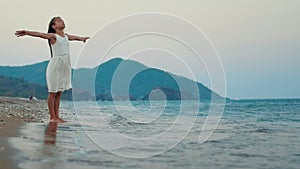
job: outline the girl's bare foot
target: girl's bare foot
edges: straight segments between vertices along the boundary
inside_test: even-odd
[[[57,118],[53,118],[49,120],[51,121],[49,122],[54,122],[59,123],[60,122]]]
[[[63,120],[63,119],[58,117],[58,119],[60,123],[64,123],[68,121]]]
[[[51,121],[50,122],[63,123],[68,122],[60,118],[53,118],[49,120]]]

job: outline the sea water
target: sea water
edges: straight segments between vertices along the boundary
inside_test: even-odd
[[[9,139],[11,143],[18,153],[14,158],[21,168],[72,168],[108,168],[115,169],[124,168],[128,169],[141,168],[196,168],[212,168],[216,169],[223,168],[271,168],[300,168],[300,99],[277,99],[275,100],[251,100],[227,101],[221,119],[215,121],[207,131],[203,130],[205,120],[209,114],[209,106],[221,106],[203,102],[193,101],[185,102],[183,106],[180,101],[156,101],[151,103],[142,101],[129,102],[81,102],[77,104],[65,101],[61,103],[60,113],[67,123],[58,124],[50,123],[28,123],[21,128],[21,136]],[[204,132],[212,132],[211,136],[203,142],[199,141],[199,135]],[[213,127],[218,123],[216,129]]]

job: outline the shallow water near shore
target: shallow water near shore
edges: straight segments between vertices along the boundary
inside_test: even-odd
[[[178,102],[168,102],[167,106],[163,107],[164,102],[157,102],[150,112],[143,111],[150,107],[144,102],[131,102],[135,107],[143,113],[142,117],[135,114],[125,104],[119,103],[117,110],[112,102],[98,102],[99,107],[95,107],[87,101],[82,107],[88,110],[85,118],[78,118],[72,102],[62,101],[61,106],[61,116],[69,122],[60,124],[54,123],[28,123],[21,127],[21,136],[10,138],[10,142],[17,151],[14,159],[21,168],[29,169],[40,168],[89,168],[109,168],[113,169],[122,168],[211,168],[295,168],[299,168],[300,162],[300,100],[293,100],[254,100],[232,101],[227,103],[221,121],[210,139],[203,143],[199,143],[199,135],[205,118],[207,114],[207,103],[201,103],[200,111],[196,114],[191,113],[188,109],[180,115],[178,113]],[[131,137],[145,137],[154,135],[173,124],[178,115],[186,119],[195,119],[193,126],[185,138],[168,151],[146,158],[132,158],[119,156],[116,152],[128,154],[136,149],[127,149],[121,146],[110,150],[103,148],[94,140],[104,137],[99,134],[107,129],[94,117],[97,117],[100,110],[105,121],[117,131]],[[143,150],[145,154],[157,151],[160,139],[157,144],[146,144]],[[147,123],[149,119],[156,121],[155,125],[141,125],[127,119],[127,117]],[[188,106],[194,107],[200,103],[191,101]],[[92,139],[88,136],[86,131],[93,131]],[[162,109],[166,110],[161,115],[158,110]],[[113,144],[117,140],[108,140]],[[118,111],[124,112],[121,116]]]

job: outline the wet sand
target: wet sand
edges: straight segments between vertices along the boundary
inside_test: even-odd
[[[18,168],[18,162],[11,158],[17,153],[15,149],[9,144],[8,139],[14,137],[18,137],[20,127],[26,123],[31,122],[35,122],[44,123],[43,119],[47,119],[49,115],[48,114],[47,104],[46,100],[37,101],[35,100],[29,100],[20,98],[4,97],[0,97],[0,140],[1,138],[0,147],[0,163],[2,169],[9,169]]]

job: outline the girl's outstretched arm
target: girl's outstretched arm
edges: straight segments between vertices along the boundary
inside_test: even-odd
[[[89,37],[83,37],[72,35],[66,34],[68,35],[68,39],[71,41],[73,41],[73,40],[86,42],[87,39],[89,39]]]
[[[44,38],[42,39],[47,39],[51,40],[51,41],[56,39],[55,35],[52,33],[44,33],[32,31],[22,30],[18,30],[20,31],[16,31],[15,34],[18,38],[19,37],[27,35],[35,37]]]

